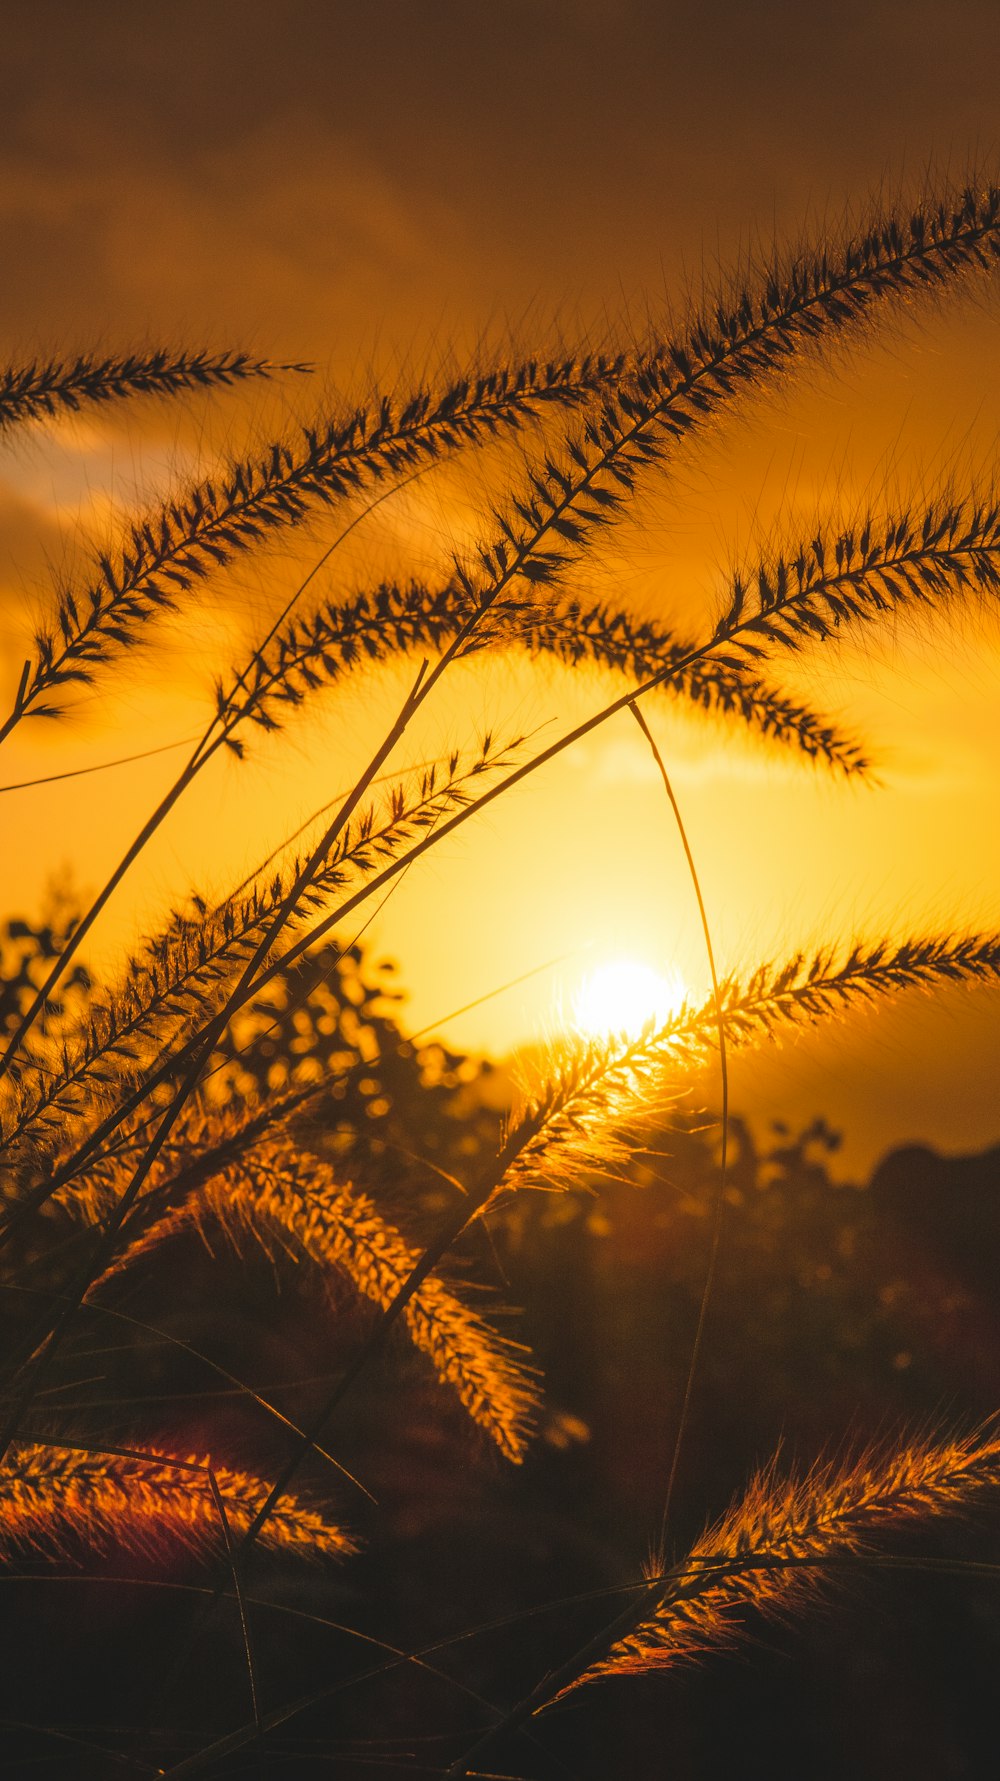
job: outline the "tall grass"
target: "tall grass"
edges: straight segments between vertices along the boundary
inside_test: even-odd
[[[301,525],[332,524],[322,563],[360,513],[374,529],[401,481],[485,445],[503,456],[511,490],[438,586],[417,578],[333,592],[311,571],[242,660],[214,662],[202,737],[94,900],[5,985],[0,1124],[7,1345],[0,1430],[0,1541],[30,1561],[135,1553],[154,1565],[178,1543],[205,1557],[205,1606],[187,1636],[207,1651],[237,1596],[254,1713],[187,1748],[179,1733],[156,1773],[205,1773],[270,1736],[300,1709],[263,1698],[244,1581],[258,1549],[341,1561],[336,1589],[379,1522],[341,1462],[367,1402],[404,1408],[409,1392],[518,1464],[546,1416],[543,1383],[528,1351],[497,1325],[509,1315],[448,1264],[455,1245],[476,1246],[530,1189],[563,1195],[623,1173],[687,1081],[716,1055],[904,993],[1000,977],[1000,935],[960,932],[855,940],[722,976],[710,998],[634,1035],[563,1040],[486,1144],[456,1059],[409,1041],[331,937],[443,840],[610,718],[654,693],[714,712],[791,750],[806,770],[869,777],[867,745],[772,681],[785,654],[828,649],[840,635],[910,611],[937,617],[1000,589],[1000,522],[994,495],[975,489],[827,525],[802,546],[776,548],[734,576],[717,619],[693,637],[582,594],[574,581],[601,540],[696,441],[806,360],[890,323],[895,309],[991,274],[1000,250],[1000,189],[979,182],[874,216],[864,229],[773,260],[711,296],[678,333],[619,350],[479,365],[445,387],[381,393],[224,465],[124,524],[118,548],[54,591],[0,732],[54,722],[161,643],[163,615],[209,598],[218,573]],[[825,1581],[881,1552],[898,1523],[955,1514],[1000,1482],[994,1437],[904,1437],[876,1453],[786,1476],[777,1459],[679,1565],[658,1551],[645,1584],[579,1649],[551,1653],[545,1677],[507,1711],[480,1702],[488,1730],[451,1738],[437,1772],[462,1775],[547,1706],[589,1684],[704,1656],[733,1637],[749,1609],[807,1613]],[[262,865],[221,899],[182,884],[175,910],[100,983],[85,971],[88,932],[150,840],[220,749],[243,761],[254,737],[287,725],[331,687],[362,687],[377,664],[408,659],[411,689],[351,788],[280,845],[261,835]],[[261,1459],[244,1471],[206,1397],[188,1440],[133,1415],[122,1352],[110,1370],[111,1398],[70,1407],[85,1333],[134,1325],[196,1358],[205,1339],[173,1316],[167,1333],[123,1307],[171,1297],[172,1270],[200,1244],[222,1276],[261,1285],[260,1268],[324,1282],[325,1375],[294,1415],[223,1367],[258,1419]],[[399,766],[425,707],[446,705],[454,663],[490,649],[598,666],[618,676],[618,691],[573,728],[541,745],[495,713],[494,730],[433,762]],[[244,354],[161,354],[14,366],[0,375],[0,423],[6,430],[64,409],[290,372]],[[134,1729],[105,1747],[140,1767],[153,1750]],[[151,1669],[169,1671],[173,1648],[151,1653]],[[724,1147],[715,1216],[727,1191]]]

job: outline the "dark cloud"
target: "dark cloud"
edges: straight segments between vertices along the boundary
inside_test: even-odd
[[[0,121],[0,248],[7,268],[0,309],[7,336],[103,329],[263,331],[283,349],[342,352],[348,336],[368,348],[376,330],[466,330],[530,304],[598,315],[715,256],[755,226],[787,228],[808,204],[823,208],[905,166],[918,173],[928,153],[962,163],[970,149],[992,147],[1000,41],[987,0],[822,8],[775,0],[753,6],[668,0],[373,1],[366,5],[176,0],[159,8],[44,1],[5,20],[5,103]]]

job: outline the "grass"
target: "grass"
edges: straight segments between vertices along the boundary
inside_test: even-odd
[[[476,367],[446,387],[373,396],[228,464],[125,523],[119,547],[55,590],[0,731],[58,722],[160,644],[163,614],[207,597],[226,566],[332,514],[335,538],[244,661],[217,661],[201,739],[89,908],[46,930],[9,923],[0,1091],[6,1350],[1,1439],[0,1539],[39,1582],[53,1560],[101,1566],[109,1552],[141,1558],[165,1589],[178,1546],[202,1555],[200,1610],[149,1635],[149,1699],[123,1733],[113,1711],[99,1744],[67,1727],[58,1674],[37,1736],[63,1739],[80,1774],[105,1761],[146,1774],[234,1773],[242,1751],[261,1774],[300,1712],[319,1722],[333,1772],[357,1772],[322,1711],[361,1682],[353,1655],[321,1687],[298,1693],[260,1663],[260,1560],[316,1563],[311,1601],[339,1603],[379,1519],[345,1459],[371,1410],[400,1494],[425,1453],[405,1403],[414,1389],[446,1430],[457,1413],[470,1425],[462,1464],[524,1463],[540,1428],[557,1448],[539,1372],[499,1304],[447,1266],[455,1247],[510,1240],[531,1189],[572,1198],[602,1175],[627,1178],[684,1082],[719,1055],[893,996],[1000,976],[1000,936],[956,931],[863,943],[850,939],[715,980],[712,997],[634,1035],[563,1042],[496,1132],[467,1062],[407,1040],[343,936],[348,921],[440,842],[615,715],[659,693],[717,713],[792,750],[809,770],[867,779],[867,746],[771,681],[783,659],[909,614],[944,621],[955,604],[994,599],[1000,583],[1000,519],[992,493],[970,489],[828,525],[734,573],[716,621],[692,638],[580,594],[577,582],[602,539],[708,427],[766,396],[778,378],[965,280],[990,278],[1000,250],[1000,190],[975,182],[872,217],[864,229],[773,260],[709,297],[681,332],[615,350]],[[584,1640],[549,1652],[512,1707],[495,1707],[449,1666],[447,1686],[474,1703],[472,1725],[445,1715],[430,1771],[466,1776],[501,1749],[515,1765],[559,1760],[529,1729],[556,1700],[694,1659],[736,1639],[754,1611],[807,1617],[825,1585],[889,1552],[897,1528],[962,1512],[1000,1482],[996,1438],[917,1434],[802,1472],[771,1462],[732,1510],[675,1563],[663,1548]],[[86,936],[148,843],[220,750],[240,760],[314,701],[397,657],[410,661],[410,691],[350,790],[279,847],[221,901],[181,885],[175,910],[105,982],[90,978]],[[395,580],[328,597],[317,579],[360,514],[374,523],[403,481],[487,446],[503,460],[511,489],[441,585]],[[495,715],[493,731],[427,765],[398,766],[430,701],[446,704],[453,665],[489,649],[601,666],[620,677],[617,695],[544,747]],[[159,354],[10,367],[0,380],[0,420],[8,430],[41,415],[301,370],[237,354]],[[266,1275],[319,1282],[326,1365],[305,1390],[260,1388],[226,1353],[226,1320],[184,1294],[183,1269],[208,1267],[247,1301],[250,1327],[268,1328]],[[227,1650],[236,1605],[242,1668],[220,1688],[215,1725],[176,1718],[176,1679],[193,1654]],[[229,1384],[178,1390],[192,1436],[149,1417],[166,1350]],[[669,1508],[716,1285],[709,1267],[663,1497]],[[235,1392],[249,1416],[238,1443],[259,1447],[253,1471],[235,1464],[213,1389]],[[393,1578],[370,1570],[346,1640],[369,1640]],[[378,1673],[431,1673],[435,1636],[379,1659]],[[729,1126],[724,1093],[721,1154],[707,1214],[723,1251]],[[98,1396],[76,1374],[92,1343],[107,1339]],[[401,1773],[428,1765],[385,1747],[384,1760]],[[425,1517],[417,1488],[409,1512],[417,1546]],[[292,1319],[304,1361],[314,1340]]]

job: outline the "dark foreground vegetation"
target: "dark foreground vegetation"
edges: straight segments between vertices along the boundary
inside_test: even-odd
[[[718,1119],[674,1114],[669,1123],[642,1129],[625,1180],[583,1176],[567,1194],[518,1199],[460,1246],[450,1269],[487,1315],[502,1302],[520,1309],[507,1320],[542,1368],[546,1407],[524,1468],[512,1474],[398,1335],[341,1408],[339,1454],[378,1500],[352,1572],[257,1562],[254,1573],[257,1684],[283,1700],[317,1700],[268,1741],[275,1773],[440,1771],[440,1755],[479,1721],[472,1689],[517,1696],[547,1664],[553,1643],[584,1645],[634,1566],[631,1529],[656,1524],[685,1386],[685,1362],[701,1296],[721,1150]],[[730,1122],[726,1239],[674,1514],[678,1551],[741,1490],[748,1455],[786,1465],[963,1416],[985,1419],[1000,1396],[1000,1150],[951,1159],[919,1146],[890,1153],[862,1186],[837,1175],[837,1136],[819,1119],[806,1131],[757,1133],[735,1115]],[[614,1684],[569,1702],[529,1756],[538,1773],[657,1775],[667,1745],[672,1775],[960,1775],[979,1771],[993,1751],[992,1676],[1000,1654],[993,1532],[976,1517],[967,1525],[910,1530],[894,1559],[838,1584],[831,1611],[776,1627],[749,1608],[739,1619],[740,1642],[705,1668],[637,1682],[637,1707]],[[154,1421],[169,1452],[209,1446],[278,1469],[286,1447],[280,1427],[269,1435],[254,1393],[304,1427],[373,1329],[373,1309],[294,1244],[188,1226],[154,1249],[83,1318],[66,1352],[57,1413],[85,1429],[117,1406],[136,1430]],[[109,1754],[88,1748],[102,1726],[147,1727],[116,1741],[149,1768],[183,1759],[245,1710],[246,1656],[229,1601],[211,1631],[211,1665],[190,1641],[192,1613],[207,1589],[204,1563],[150,1535],[140,1549],[110,1521],[97,1545],[65,1524],[44,1559],[30,1546],[8,1567],[4,1613],[17,1634],[3,1675],[9,1759],[32,1773],[49,1743],[49,1773],[104,1774]],[[302,1148],[347,1159],[418,1244],[442,1216],[441,1186],[401,1154],[419,1130],[422,1154],[446,1170],[489,1162],[504,1083],[489,1067],[402,1038],[382,979],[330,948],[321,986],[305,1004],[325,1062],[377,1034],[378,1058],[364,1084],[312,1107],[295,1131]],[[302,1068],[289,1048],[304,1026],[273,1017],[295,988],[280,978],[259,1038],[243,1046],[239,1067],[259,1084]],[[53,933],[18,923],[7,951],[23,960],[22,990]],[[244,1751],[221,1761],[219,1773],[254,1773]],[[313,1458],[302,1476],[321,1495],[327,1467]],[[442,1642],[423,1667],[391,1658]],[[71,1272],[73,1222],[64,1221],[64,1270]],[[426,1747],[411,1736],[415,1724],[436,1728]]]

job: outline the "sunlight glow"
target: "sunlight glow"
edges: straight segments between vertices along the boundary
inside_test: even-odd
[[[584,1034],[595,1037],[615,1033],[637,1034],[651,1021],[665,1021],[681,1007],[686,995],[686,986],[677,971],[666,975],[635,959],[618,958],[597,967],[584,981],[574,1003],[574,1022]]]

